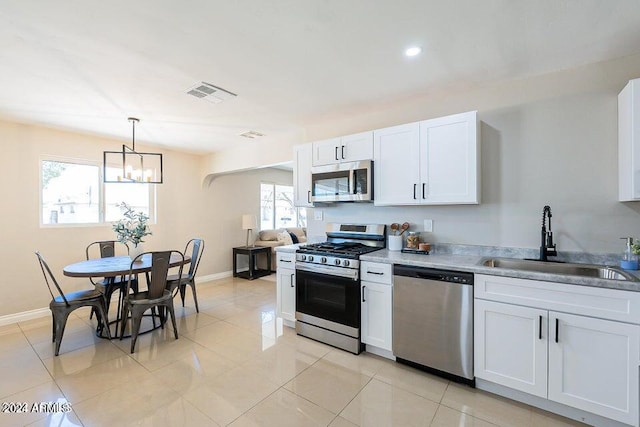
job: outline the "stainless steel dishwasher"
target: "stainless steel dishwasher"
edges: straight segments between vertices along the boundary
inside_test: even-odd
[[[431,369],[459,381],[473,384],[473,273],[400,265],[394,265],[393,303],[393,353],[400,362],[407,362]]]

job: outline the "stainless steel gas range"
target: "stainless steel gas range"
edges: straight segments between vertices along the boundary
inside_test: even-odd
[[[333,224],[326,225],[327,242],[311,244],[299,248],[296,252],[296,330],[299,334],[357,354],[363,349],[360,338],[360,255],[385,248],[386,232],[385,225]]]

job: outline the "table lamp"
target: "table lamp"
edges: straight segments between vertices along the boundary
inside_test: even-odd
[[[246,242],[246,246],[249,247],[249,234],[252,230],[257,228],[257,220],[256,215],[250,214],[243,214],[242,217],[242,228],[243,230],[247,230]],[[254,246],[252,242],[252,247]]]

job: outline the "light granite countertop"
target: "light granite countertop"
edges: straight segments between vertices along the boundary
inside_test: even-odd
[[[472,255],[438,254],[428,255],[402,253],[398,251],[390,251],[385,249],[360,256],[360,261],[366,261],[393,264],[399,264],[423,267],[447,269],[482,274],[537,280],[560,283],[640,292],[640,282],[635,282],[583,277],[570,275],[543,273],[529,271],[490,267],[482,266],[482,260],[488,256]],[[628,272],[639,278],[639,272]]]
[[[501,268],[487,267],[482,265],[483,260],[489,257],[520,258],[533,257],[537,255],[536,250],[511,248],[453,245],[442,244],[436,247],[432,254],[427,255],[403,253],[399,251],[391,251],[384,249],[360,256],[361,261],[408,265],[421,267],[449,269],[480,274],[538,280],[552,282],[640,292],[640,281],[636,282],[584,277],[561,274],[556,274]],[[607,265],[615,265],[611,257],[606,254],[563,253],[558,258],[563,261]],[[303,243],[276,247],[276,252],[294,253]],[[640,271],[626,271],[634,275],[640,279]]]

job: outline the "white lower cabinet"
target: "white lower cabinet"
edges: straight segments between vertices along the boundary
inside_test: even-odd
[[[361,278],[361,341],[365,344],[390,352],[392,351],[392,310],[393,306],[392,293],[392,264],[387,264],[363,261],[360,266]]]
[[[474,346],[475,376],[484,379],[543,398],[547,398],[547,358],[548,354],[547,331],[547,311],[533,308],[482,300],[475,300],[474,315],[475,342]]]
[[[366,344],[390,351],[392,350],[392,286],[388,284],[382,284],[362,281],[361,284],[361,341]]]
[[[550,323],[548,399],[632,425],[638,425],[638,370],[639,326],[624,323],[561,313],[549,312]],[[556,321],[558,326],[556,334]]]
[[[602,289],[503,277],[476,275],[474,310],[474,367],[475,377],[627,424],[638,427],[640,344],[640,327],[637,323],[640,305],[640,295],[635,292]],[[588,316],[591,310],[601,316],[608,311],[611,317],[624,318],[630,323]],[[575,313],[558,312],[558,307]],[[534,307],[518,305],[524,301]],[[504,301],[490,301],[482,298],[490,298]]]
[[[276,274],[277,280],[277,315],[285,320],[285,324],[291,326],[295,323],[296,289],[295,269],[293,268],[295,257],[295,253],[276,253],[277,259],[277,270]],[[282,265],[285,263],[291,263],[289,264]]]

